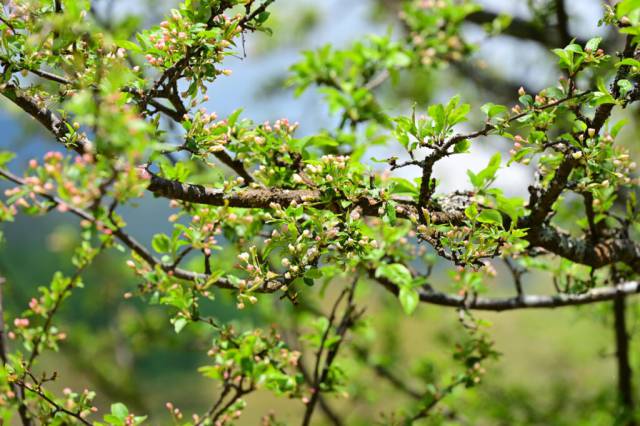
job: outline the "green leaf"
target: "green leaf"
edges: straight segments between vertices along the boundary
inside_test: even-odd
[[[400,287],[409,287],[412,282],[412,276],[409,270],[403,265],[398,263],[392,264],[385,264],[381,265],[376,269],[375,276],[378,277],[384,277],[388,279]]]
[[[232,112],[232,113],[227,119],[228,123],[228,127],[233,127],[236,123],[240,115],[243,111],[243,110],[244,109],[240,108]]]
[[[591,102],[592,106],[598,106],[604,104],[613,104],[616,102],[614,97],[608,93],[599,92],[595,92],[593,95],[592,101]]]
[[[601,37],[596,37],[592,38],[587,42],[585,46],[585,50],[596,51],[602,39]]]
[[[640,61],[637,60],[632,58],[625,58],[618,62],[615,66],[618,67],[625,65],[625,66],[640,67]]]
[[[596,80],[596,85],[599,91],[600,92],[604,94],[608,94],[609,92],[602,77],[598,77]]]
[[[309,137],[305,142],[305,146],[310,145],[318,147],[335,147],[339,146],[339,142],[327,134],[322,134]]]
[[[470,205],[465,209],[465,214],[470,220],[475,221],[476,217],[478,213],[477,205],[475,203]]]
[[[508,215],[512,220],[512,225],[516,225],[518,218],[524,215],[524,207],[525,203],[523,198],[519,197],[513,197],[509,198],[504,196],[501,191],[494,193],[494,196],[496,199],[498,210]]]
[[[615,123],[610,130],[610,133],[613,138],[616,138],[618,133],[619,133],[623,126],[627,124],[628,120],[626,119],[622,119]]]
[[[399,293],[399,300],[402,307],[404,311],[407,315],[411,315],[417,307],[419,302],[419,295],[416,289],[408,287],[401,287]]]
[[[623,0],[617,4],[616,10],[616,14],[618,18],[622,18],[624,16],[629,14],[635,10],[640,9],[640,0]]]
[[[305,272],[304,277],[310,279],[319,279],[323,277],[322,271],[318,268],[312,268]]]
[[[565,64],[569,63],[570,60],[567,53],[564,49],[556,48],[551,51],[555,54],[560,58],[560,62],[561,64]]]
[[[397,217],[396,212],[395,203],[394,203],[390,201],[386,203],[385,209],[386,217],[388,218],[390,226],[391,225],[395,225]]]
[[[480,187],[482,185],[482,181],[479,179],[477,175],[470,170],[467,170],[467,174],[473,186],[476,188]]]
[[[181,332],[188,323],[188,319],[181,317],[180,318],[176,318],[173,322],[175,333],[178,334]]]
[[[633,90],[634,86],[633,85],[629,80],[625,79],[621,79],[617,83],[620,89],[620,92],[621,96],[624,96]]]
[[[583,62],[586,55],[580,45],[573,43],[567,46],[563,49],[553,49],[553,53],[554,53],[560,58],[559,63],[562,68],[568,69],[571,74],[573,74],[578,71],[580,67]]]
[[[0,151],[0,167],[3,167],[11,161],[16,155],[14,152],[4,151]]]
[[[434,129],[436,133],[440,132],[444,129],[445,123],[445,113],[443,105],[439,104],[435,104],[428,107],[428,115],[433,119],[434,123]]]
[[[502,226],[502,217],[499,211],[492,209],[486,209],[481,211],[477,218],[476,218],[478,222]]]
[[[124,404],[120,403],[115,403],[111,405],[111,414],[120,420],[125,421],[127,416],[129,415],[129,413],[128,409]]]
[[[152,246],[155,251],[159,253],[166,253],[170,251],[170,240],[168,236],[164,234],[155,234],[152,240]]]
[[[491,182],[495,177],[496,173],[500,166],[501,162],[501,154],[498,152],[492,156],[487,167],[476,174],[470,171],[466,171],[472,183],[475,188],[481,188],[485,186]]]
[[[408,67],[411,63],[411,57],[403,52],[397,51],[389,55],[386,59],[386,63],[390,66],[401,68]]]
[[[454,146],[454,152],[457,153],[467,153],[471,145],[471,142],[467,139],[457,142]]]
[[[265,12],[262,12],[255,18],[257,23],[260,24],[264,23],[269,17],[271,13],[267,11],[263,11]]]
[[[418,195],[419,190],[418,187],[411,182],[403,178],[395,177],[389,179],[394,184],[390,188],[391,194],[396,195],[405,195],[414,196]]]
[[[128,40],[115,40],[115,44],[119,47],[121,47],[127,50],[132,51],[137,53],[141,53],[143,50],[139,45]]]
[[[507,106],[490,103],[486,103],[481,107],[481,111],[485,113],[488,117],[490,119],[496,116],[504,113],[508,111],[508,110]]]

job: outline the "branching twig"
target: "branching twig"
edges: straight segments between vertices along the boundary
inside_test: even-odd
[[[355,310],[355,306],[353,302],[355,291],[359,278],[357,275],[348,290],[342,292],[335,302],[330,315],[327,327],[320,343],[320,347],[316,355],[316,360],[313,377],[314,377],[314,387],[312,390],[312,394],[307,404],[302,422],[302,426],[308,426],[310,422],[321,391],[321,385],[327,380],[330,369],[344,340],[345,334],[353,325],[358,316]],[[324,360],[324,366],[321,373],[318,374],[320,362],[324,346],[329,335],[329,331],[334,329],[333,322],[335,319],[337,308],[343,299],[347,294],[347,301],[343,315],[339,323],[334,331],[338,339],[328,350],[327,354]]]
[[[83,424],[90,426],[92,425],[92,423],[83,418],[80,413],[71,411],[60,405],[50,398],[38,387],[35,388],[30,386],[22,380],[16,380],[15,382],[19,387],[35,394],[42,399],[52,406],[54,410],[54,415],[58,412],[63,413],[74,418],[79,421]]]
[[[3,365],[7,364],[8,347],[5,334],[4,311],[4,294],[5,278],[0,275],[0,358]],[[18,404],[18,414],[23,426],[31,426],[32,424],[27,411],[27,407],[24,401],[24,391],[18,386],[12,383],[11,387],[16,396]]]

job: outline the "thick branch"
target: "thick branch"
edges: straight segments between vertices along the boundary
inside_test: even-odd
[[[530,215],[524,219],[520,225],[522,227],[530,228],[533,238],[538,233],[538,229],[546,220],[548,216],[552,211],[552,206],[565,189],[574,168],[580,164],[578,159],[574,158],[571,152],[567,152],[564,157],[547,188],[543,191],[533,186],[529,188],[530,196],[528,207],[531,211]],[[596,110],[590,128],[593,134],[598,134],[611,114],[615,103],[607,103],[599,106]],[[626,76],[629,71],[630,66],[622,65],[617,72],[612,87],[612,96],[617,99],[621,96],[618,81]],[[625,58],[633,57],[635,50],[637,44],[633,42],[633,37],[628,35],[622,57]],[[588,129],[582,134],[585,138],[589,137]],[[633,261],[638,262],[636,257]]]
[[[304,189],[298,190],[268,189],[245,189],[227,193],[218,189],[168,180],[152,174],[148,189],[156,195],[168,198],[209,205],[248,208],[270,208],[271,202],[286,206],[294,201],[298,203],[306,202],[317,208],[337,210],[337,204],[322,198],[320,191]],[[595,244],[591,241],[575,238],[550,226],[539,226],[526,237],[532,246],[539,247],[572,261],[597,268],[617,262],[623,262],[640,272],[640,246],[628,239],[611,239],[600,241]],[[460,224],[464,219],[464,207],[460,209],[430,210],[431,224]],[[364,198],[356,201],[366,216],[379,216],[378,210],[382,202],[371,198]],[[404,218],[417,214],[417,209],[406,200],[396,199],[400,210],[397,217]],[[523,222],[522,227],[529,227],[529,222]],[[557,192],[548,196],[550,200]]]
[[[546,190],[538,196],[538,189],[533,186],[529,188],[531,195],[528,207],[532,210],[531,214],[527,217],[523,224],[524,227],[528,227],[534,229],[544,222],[551,211],[553,205],[565,188],[570,175],[573,169],[579,162],[569,154],[564,159],[556,171],[554,176]]]
[[[527,238],[532,247],[539,247],[574,262],[598,268],[618,262],[622,262],[628,265],[636,272],[640,272],[640,246],[631,239],[618,238],[602,239],[595,243],[590,239],[582,239],[574,238],[569,235],[550,226],[542,226],[536,230],[531,230]]]
[[[168,180],[151,173],[150,183],[147,189],[157,196],[201,204],[247,208],[253,208],[268,209],[273,202],[287,207],[294,201],[299,204],[305,202],[319,209],[338,211],[339,207],[337,203],[326,199],[319,190],[305,189],[292,190],[275,188],[245,189],[229,192],[200,185]],[[458,223],[464,219],[463,211],[458,212],[431,211],[431,222],[436,224],[447,223]],[[362,210],[364,215],[371,216],[379,216],[378,209],[383,205],[383,201],[368,197],[363,197],[355,202]],[[395,197],[394,201],[398,204],[397,217],[406,218],[417,214],[417,210],[410,200]]]
[[[640,282],[632,281],[609,287],[599,287],[580,294],[532,295],[524,295],[507,298],[493,298],[453,295],[437,291],[430,288],[420,288],[419,293],[420,300],[425,303],[444,306],[477,310],[496,311],[502,311],[520,309],[547,308],[554,308],[588,304],[611,300],[615,299],[619,295],[630,295],[640,293]],[[369,275],[395,295],[400,291],[397,286],[383,277],[374,278],[373,272]]]
[[[613,287],[605,287],[594,289],[582,294],[564,294],[549,296],[542,295],[538,296],[533,295],[510,298],[474,298],[470,300],[463,297],[439,292],[432,289],[420,289],[420,301],[443,306],[464,307],[472,309],[497,311],[528,308],[551,308],[572,305],[587,304],[614,299],[616,294],[634,294],[640,292],[640,284],[636,282],[629,282]],[[600,243],[594,246],[585,241],[573,239],[546,227],[550,239],[544,247],[553,252],[560,251],[562,255],[576,262],[588,264],[589,261],[602,262],[599,266],[616,261],[640,262],[640,248],[631,241],[612,240],[607,243]],[[171,267],[160,262],[141,244],[118,227],[112,234],[141,257],[151,266],[160,265],[163,269],[173,271],[175,278],[204,282],[208,280],[208,275]],[[69,212],[83,219],[96,223],[99,221],[87,211],[68,205]],[[25,185],[24,180],[0,168],[0,175],[18,184]],[[376,279],[395,295],[399,291],[394,284],[383,278]],[[218,279],[214,285],[220,288],[234,289],[234,285],[223,279]],[[47,194],[38,194],[56,204],[65,203],[60,198]],[[271,292],[270,287],[258,291]],[[574,245],[580,241],[585,245]],[[591,258],[598,253],[601,257]],[[555,236],[560,234],[559,241]]]

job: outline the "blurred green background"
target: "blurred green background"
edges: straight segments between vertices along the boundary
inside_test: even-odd
[[[165,404],[169,400],[188,414],[206,410],[218,391],[214,383],[200,376],[195,369],[205,363],[209,339],[205,330],[193,327],[176,336],[168,325],[169,313],[163,307],[154,307],[122,296],[140,283],[124,266],[124,256],[113,251],[102,255],[85,276],[86,288],[76,291],[60,313],[58,323],[70,336],[59,354],[46,353],[40,368],[59,373],[55,388],[96,389],[101,410],[114,400],[126,402],[136,413],[149,413],[152,425],[170,423]],[[478,314],[494,323],[491,332],[502,358],[490,364],[485,384],[475,389],[458,391],[446,403],[456,415],[452,423],[474,425],[574,425],[610,425],[615,411],[616,375],[614,338],[609,305],[593,307]],[[297,100],[284,86],[288,67],[300,57],[300,52],[330,43],[340,48],[366,34],[385,34],[390,27],[399,32],[394,0],[325,0],[321,1],[277,0],[273,7],[272,23],[273,35],[248,35],[244,50],[227,62],[234,75],[217,81],[210,90],[207,108],[223,116],[240,107],[257,122],[285,117],[301,123],[301,136],[335,124],[318,94],[310,90]],[[480,49],[461,66],[405,79],[395,87],[382,88],[388,109],[403,112],[415,101],[420,107],[460,92],[464,101],[477,106],[489,101],[512,102],[520,85],[536,91],[552,83],[559,76],[552,53],[539,43],[505,35],[489,38],[472,22],[464,28],[466,36],[480,43]],[[377,335],[368,336],[380,362],[393,362],[395,372],[412,386],[420,386],[414,377],[430,360],[445,377],[452,371],[451,342],[460,330],[454,310],[425,305],[412,317],[403,316],[399,307],[381,310],[379,306],[395,306],[393,298],[373,288],[361,288],[361,296]],[[70,270],[69,254],[79,240],[77,222],[56,212],[41,218],[20,217],[14,224],[1,224],[7,241],[0,249],[0,275],[7,277],[6,308],[10,315],[20,314],[39,285],[46,285],[55,269]],[[347,415],[347,424],[372,424],[407,398],[369,370],[362,370],[341,360],[353,378],[347,399],[335,399],[336,410]],[[49,138],[5,102],[0,109],[1,146],[19,151],[13,166],[18,171],[28,160],[56,147]],[[167,203],[147,197],[137,207],[124,211],[130,233],[146,243],[154,233],[169,230]],[[477,146],[465,161],[445,162],[435,170],[445,190],[466,187],[465,169],[480,167],[495,149],[507,147],[490,138]],[[263,392],[250,396],[248,408],[238,424],[253,425],[272,409],[283,419],[296,424],[303,407],[299,401],[279,400]],[[138,20],[140,26],[157,21],[172,2],[128,3],[124,1],[97,1],[98,12],[115,20],[145,12]],[[597,24],[602,9],[600,1],[567,2],[572,34],[581,38],[607,34]],[[278,309],[268,312],[236,311],[233,298],[224,294],[206,309],[210,315],[240,324],[269,323],[278,319]],[[480,1],[485,8],[540,23],[539,31],[554,31],[544,25],[546,1]],[[497,182],[513,194],[523,193],[532,176],[530,170],[512,166]],[[629,301],[632,364],[636,372],[640,369],[638,344],[640,308]],[[552,293],[552,285],[545,275],[525,276],[526,292]],[[625,112],[633,121],[621,135],[638,155],[638,144],[631,137],[639,123],[636,109]],[[511,294],[510,275],[501,268],[496,281],[490,285],[496,293]],[[434,281],[446,287],[449,276],[436,272]],[[381,149],[368,155],[380,158],[393,153]],[[640,394],[640,380],[635,381],[636,394]],[[619,40],[610,39],[611,46],[619,46]],[[330,290],[325,298],[328,303],[334,294]],[[284,302],[276,308],[289,309]]]

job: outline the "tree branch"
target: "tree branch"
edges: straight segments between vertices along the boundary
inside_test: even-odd
[[[353,302],[355,290],[360,276],[356,276],[349,288],[341,293],[334,304],[327,327],[321,341],[320,347],[316,355],[316,362],[313,377],[314,386],[312,395],[306,407],[305,413],[302,422],[302,426],[309,426],[316,405],[321,392],[321,385],[326,382],[332,365],[344,340],[346,333],[354,324],[359,315],[355,310],[355,306]],[[335,334],[339,339],[331,345],[324,360],[324,366],[320,375],[318,374],[320,361],[325,344],[330,332],[333,328],[333,322],[335,318],[338,305],[340,304],[345,295],[347,295],[347,300],[341,320],[335,329]]]
[[[162,263],[157,259],[140,243],[120,228],[116,228],[112,230],[114,236],[117,238],[130,249],[141,257],[150,267],[160,266],[166,271],[172,271],[175,277],[191,281],[205,282],[209,279],[208,275],[172,267]],[[101,224],[101,222],[88,212],[68,204],[63,200],[47,193],[38,193],[38,195],[52,202],[54,205],[63,204],[67,206],[69,212],[78,217],[94,224]],[[0,175],[8,180],[21,185],[25,185],[24,180],[3,169],[0,169]],[[231,289],[235,288],[231,283],[221,277],[213,284],[217,287]],[[272,288],[265,288],[262,292],[269,292]]]
[[[422,393],[409,386],[404,379],[395,375],[394,372],[382,364],[375,362],[371,362],[368,358],[368,351],[363,347],[354,345],[353,350],[358,358],[359,358],[370,367],[371,367],[378,377],[386,380],[395,388],[413,399],[421,399]]]
[[[548,31],[543,27],[521,18],[513,17],[510,24],[502,33],[502,34],[519,39],[534,41],[549,47],[555,47],[558,43],[562,43],[562,35],[552,31]],[[499,15],[497,12],[482,10],[473,13],[466,17],[466,21],[479,25],[488,24],[494,21]],[[586,40],[578,39],[576,43],[582,45],[586,44]]]
[[[46,129],[54,135],[57,141],[64,144],[80,154],[83,154],[89,151],[90,144],[84,134],[76,134],[77,138],[74,142],[70,144],[68,139],[70,133],[66,122],[49,109],[41,106],[34,100],[20,93],[20,89],[16,86],[12,84],[6,84],[0,92],[20,108],[43,125]]]
[[[4,367],[7,363],[8,357],[7,358],[8,351],[8,347],[5,334],[4,309],[4,286],[6,282],[4,277],[0,276],[0,359]],[[16,384],[12,384],[11,387],[16,396],[18,403],[18,414],[23,426],[31,426],[32,424],[27,411],[27,407],[24,401],[24,391]]]
[[[58,404],[46,395],[41,389],[37,388],[31,388],[28,384],[21,380],[17,380],[15,383],[21,388],[26,390],[35,394],[46,402],[53,407],[55,412],[60,412],[72,417],[77,420],[86,425],[91,426],[92,423],[84,419],[79,413],[71,411],[62,406]]]
[[[429,287],[423,287],[418,290],[420,301],[425,303],[443,306],[475,310],[496,311],[503,311],[521,309],[557,308],[561,307],[582,305],[613,300],[620,294],[629,295],[640,293],[640,281],[630,281],[613,286],[594,288],[584,293],[578,294],[532,295],[527,295],[505,298],[495,298],[453,295],[441,292]],[[369,271],[369,277],[379,283],[386,289],[397,296],[400,291],[396,285],[384,277],[375,277],[375,271]]]
[[[569,44],[572,38],[569,32],[569,18],[566,9],[564,0],[555,0],[555,4],[557,24],[558,32],[560,37],[561,45],[565,46]]]
[[[300,203],[307,203],[318,209],[339,210],[338,202],[327,200],[319,190],[307,189],[292,190],[276,188],[244,189],[231,192],[226,192],[220,189],[208,188],[201,185],[184,183],[163,178],[151,172],[151,178],[147,189],[157,196],[194,203],[218,206],[226,206],[244,208],[253,208],[268,209],[274,202],[286,207],[293,202]],[[355,202],[362,210],[365,216],[379,216],[378,209],[383,205],[383,201],[368,197],[363,197]],[[463,221],[464,216],[463,212],[447,212],[435,210],[431,212],[431,222],[438,224]],[[406,218],[417,214],[417,210],[410,199],[397,197],[393,199],[399,206],[397,217]]]
[[[634,415],[635,410],[632,385],[632,371],[629,356],[629,336],[627,330],[625,296],[624,294],[616,294],[613,300],[614,320],[617,365],[618,369],[618,390],[620,403],[624,411],[622,415],[626,417],[623,420],[625,426],[635,426]]]

